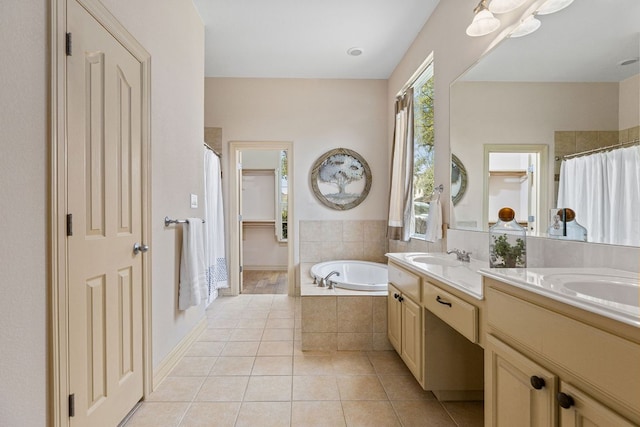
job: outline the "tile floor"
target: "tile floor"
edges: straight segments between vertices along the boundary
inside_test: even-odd
[[[243,294],[288,294],[288,276],[286,271],[245,270],[242,274],[243,276]]]
[[[207,309],[208,328],[191,347],[182,360],[126,423],[125,427],[250,426],[260,427],[275,426],[367,426],[483,426],[483,402],[439,403],[431,393],[422,390],[394,351],[365,352],[304,352],[300,351],[300,299],[283,295],[245,295],[235,297],[220,297]]]

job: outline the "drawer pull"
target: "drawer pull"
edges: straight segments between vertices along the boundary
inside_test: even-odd
[[[444,300],[438,295],[436,298],[436,301],[441,304],[446,305],[450,307],[452,307],[452,303],[448,302]]]
[[[557,400],[559,404],[562,408],[567,409],[569,408],[575,404],[574,400],[571,396],[561,392],[557,394]]]
[[[530,381],[533,388],[537,390],[541,390],[545,385],[545,381],[543,378],[533,375],[535,376],[531,376]]]
[[[397,299],[399,298],[399,294],[398,293],[394,293],[394,298]]]
[[[399,296],[398,301],[402,302],[404,299],[402,296]]]

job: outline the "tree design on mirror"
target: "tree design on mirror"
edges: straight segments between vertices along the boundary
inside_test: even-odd
[[[311,173],[311,182],[314,194],[318,200],[326,206],[338,210],[347,210],[358,206],[368,195],[372,181],[370,168],[364,158],[354,151],[342,148],[336,148],[319,157],[314,164]]]

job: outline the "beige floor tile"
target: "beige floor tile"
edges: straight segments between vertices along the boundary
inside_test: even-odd
[[[330,375],[334,374],[333,363],[333,356],[315,356],[303,355],[301,356],[294,356],[294,369],[293,371],[294,375]]]
[[[225,345],[225,342],[221,341],[199,341],[193,343],[185,354],[185,356],[203,356],[214,357],[219,356],[221,352]]]
[[[269,309],[253,309],[247,308],[247,309],[243,311],[242,316],[243,319],[267,319],[269,313]]]
[[[276,310],[272,309],[268,315],[268,319],[290,319],[294,318],[294,314],[295,314],[294,310]]]
[[[174,427],[178,426],[190,403],[166,402],[145,402],[135,413],[125,425],[127,427]]]
[[[208,318],[208,328],[217,329],[232,329],[236,328],[239,321],[239,319],[235,318]]]
[[[156,389],[147,399],[147,401],[173,401],[190,402],[194,399],[205,379],[205,377],[166,377],[159,385]]]
[[[433,401],[393,401],[392,404],[403,426],[408,427],[425,427],[425,423],[428,419],[428,425],[435,427],[456,427],[455,423],[447,413],[439,402]]]
[[[195,402],[190,406],[179,427],[233,427],[237,417],[241,403],[239,402]]]
[[[221,356],[256,356],[258,349],[260,343],[256,341],[254,342],[227,342],[227,343],[221,353]]]
[[[400,426],[398,419],[389,401],[342,401],[342,405],[347,426],[352,427],[385,427]],[[430,425],[423,420],[422,426]]]
[[[233,356],[229,357],[219,357],[210,372],[210,375],[215,376],[233,376],[237,375],[246,376],[250,375],[254,365],[255,357],[251,356]]]
[[[215,357],[188,357],[184,356],[169,373],[169,376],[207,376],[209,373],[217,358]]]
[[[258,356],[255,361],[251,375],[292,375],[293,365],[293,358],[290,356]]]
[[[240,328],[234,330],[230,336],[228,341],[259,341],[261,340],[264,329],[256,328]]]
[[[374,374],[375,372],[373,366],[366,355],[360,352],[338,352],[333,355],[333,366],[335,374],[352,375],[359,375]]]
[[[484,402],[480,401],[469,401],[467,402],[444,402],[442,403],[445,409],[454,420],[458,426],[471,427],[482,427],[484,424]]]
[[[388,396],[389,400],[434,400],[435,396],[429,391],[424,391],[415,378],[411,375],[396,375],[386,376],[380,375],[379,378]]]
[[[345,375],[336,377],[340,393],[341,400],[388,400],[387,396],[377,376],[373,375]]]
[[[248,376],[210,376],[205,381],[195,399],[197,401],[242,401],[247,385],[249,378]]]
[[[260,343],[257,354],[259,356],[293,356],[293,341],[264,341]]]
[[[277,329],[273,328],[269,328],[264,330],[262,337],[262,341],[292,341],[294,336],[293,329],[287,328]]]
[[[292,404],[292,414],[291,425],[295,427],[337,427],[346,426],[343,412],[341,402],[337,401],[321,401],[317,402],[307,401],[294,401]]]
[[[340,394],[338,388],[336,377],[331,375],[327,376],[293,376],[293,400],[315,401],[334,400],[340,400]]]
[[[238,321],[237,328],[255,328],[264,329],[266,325],[267,320],[266,318],[264,319],[241,319]]]
[[[222,329],[211,328],[207,328],[200,336],[197,341],[227,341],[231,335],[234,329],[228,329],[226,328]]]
[[[295,327],[295,323],[293,318],[279,319],[281,318],[271,318],[267,320],[265,328],[269,329],[271,328],[280,329],[282,328],[291,329]]]
[[[285,401],[290,402],[292,393],[292,376],[251,376],[248,383],[247,390],[244,397],[244,401],[259,401],[266,402]]]
[[[394,351],[379,351],[375,352],[369,352],[368,355],[369,359],[377,374],[382,375],[411,375],[411,373],[398,354]]]
[[[240,409],[235,427],[289,427],[291,416],[291,402],[243,402]]]

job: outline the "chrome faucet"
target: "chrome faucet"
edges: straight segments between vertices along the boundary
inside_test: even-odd
[[[337,271],[331,271],[329,274],[322,279],[319,285],[319,287],[327,287],[327,285],[329,289],[333,289],[333,282],[328,279],[334,275],[340,276],[340,273]]]
[[[464,262],[470,262],[470,256],[473,252],[468,252],[464,250],[456,249],[458,248],[454,248],[452,249],[447,251],[447,255],[448,254],[456,253],[457,260]]]

